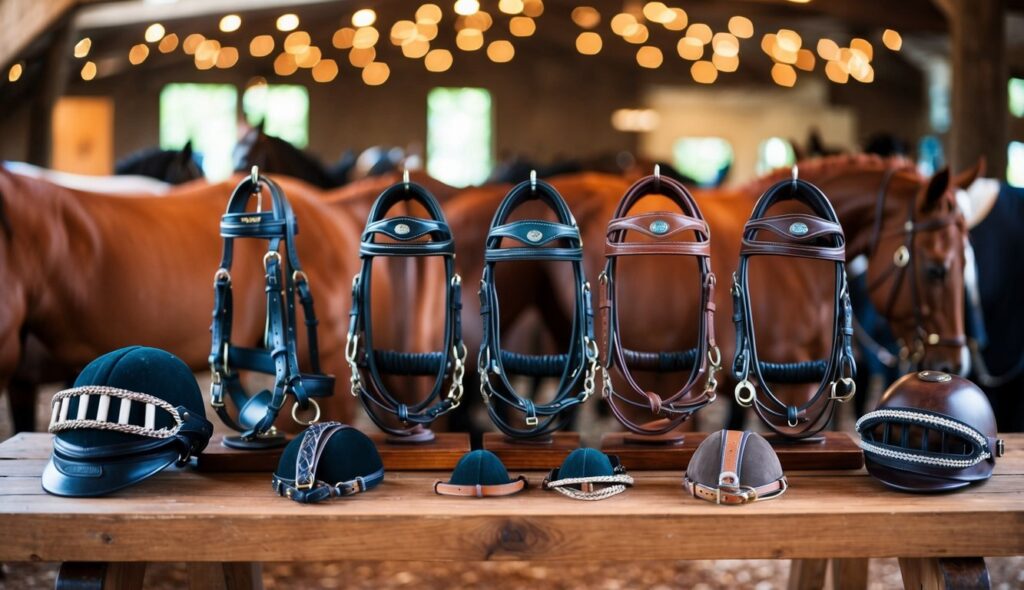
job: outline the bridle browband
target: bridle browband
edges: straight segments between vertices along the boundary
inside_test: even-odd
[[[302,269],[294,241],[298,231],[297,222],[289,203],[280,187],[270,179],[260,175],[254,170],[252,176],[242,180],[232,193],[220,225],[223,247],[220,265],[214,276],[215,303],[211,329],[212,342],[209,360],[212,374],[211,405],[225,424],[249,439],[273,433],[273,424],[288,395],[295,396],[291,417],[300,424],[310,424],[319,420],[320,410],[316,400],[333,394],[334,376],[321,374],[317,336],[317,322],[308,278]],[[231,273],[234,242],[235,238],[267,240],[269,248],[263,258],[266,299],[266,326],[262,346],[254,348],[237,346],[231,343],[233,308]],[[302,373],[299,366],[296,327],[295,298],[300,300],[305,321],[312,373]],[[275,375],[273,389],[250,396],[242,385],[238,369]],[[297,410],[305,411],[312,404],[314,417],[308,421],[298,419]],[[263,187],[270,191],[271,210],[262,210]],[[230,415],[224,402],[225,391],[237,409],[237,417]],[[258,200],[257,212],[246,212],[246,206],[254,194]],[[284,257],[279,251],[283,245]]]
[[[848,401],[857,392],[854,378],[856,369],[852,349],[852,312],[845,269],[845,239],[835,211],[825,195],[814,185],[796,178],[776,183],[761,196],[744,228],[738,270],[734,276],[732,290],[736,336],[736,350],[732,372],[736,380],[735,399],[742,406],[752,406],[768,427],[776,433],[791,438],[805,438],[815,434],[827,426],[835,411],[836,403]],[[788,363],[763,362],[758,359],[748,281],[749,257],[759,255],[786,256],[834,262],[835,271],[834,312],[831,350],[827,359]],[[798,406],[784,404],[771,390],[768,381],[788,383],[819,382],[817,390],[805,404]],[[792,198],[808,206],[814,214],[789,214],[767,217],[766,213],[773,204]],[[759,232],[769,231],[776,241],[758,240]],[[751,371],[757,386],[751,380]]]
[[[883,233],[883,222],[888,190],[897,173],[912,169],[908,166],[892,166],[885,171],[877,196],[872,233],[867,252],[869,260],[876,253],[882,239],[886,237],[904,235],[903,241],[893,254],[892,263],[887,269],[868,284],[868,292],[872,293],[891,278],[892,283],[882,314],[892,321],[892,310],[907,275],[911,291],[914,327],[914,341],[911,347],[904,342],[900,352],[901,359],[916,365],[923,359],[928,346],[964,347],[967,339],[962,335],[954,337],[944,337],[936,331],[927,329],[933,313],[931,309],[925,314],[917,279],[915,240],[918,233],[937,231],[957,222],[956,210],[938,218],[921,221],[916,220],[916,198],[909,199],[907,216],[903,224],[897,229]]]
[[[516,185],[501,202],[492,220],[485,242],[485,261],[479,290],[483,333],[478,359],[481,394],[492,420],[501,431],[512,438],[535,438],[547,436],[565,426],[571,417],[571,409],[584,402],[594,392],[598,352],[594,339],[590,287],[584,277],[582,242],[577,224],[564,200],[551,185],[541,181],[529,180]],[[575,293],[575,309],[568,353],[554,355],[532,355],[513,353],[501,349],[499,301],[494,279],[495,265],[500,261],[546,260],[570,262],[573,270]],[[509,381],[509,373],[559,378],[558,390],[550,403],[540,405],[518,395]],[[557,222],[531,219],[508,222],[509,215],[522,204],[536,198],[555,212]],[[508,423],[495,403],[495,399],[524,414],[525,428],[519,428]],[[516,240],[522,246],[502,247],[503,239]],[[557,241],[566,244],[548,247]]]
[[[362,261],[360,273],[353,278],[352,305],[346,351],[346,359],[351,369],[351,393],[360,399],[372,421],[384,431],[395,436],[412,436],[415,428],[429,426],[437,417],[459,406],[463,390],[462,382],[466,352],[461,333],[461,278],[455,271],[455,247],[451,231],[440,206],[433,195],[421,185],[405,181],[389,187],[375,201],[361,237],[360,254]],[[443,348],[440,352],[417,353],[374,350],[371,316],[371,277],[373,261],[376,256],[395,257],[443,257],[445,270],[446,309]],[[410,405],[400,402],[381,380],[384,375],[434,375],[434,383],[430,393],[420,402]],[[391,208],[403,201],[417,202],[427,210],[429,218],[405,216],[385,217]],[[381,412],[394,415],[404,427],[398,428],[384,420]],[[442,397],[442,386],[451,377],[447,395]],[[395,242],[378,242],[380,236],[390,238]]]
[[[697,204],[687,189],[675,180],[655,175],[641,179],[629,189],[620,201],[608,225],[605,248],[606,264],[600,276],[603,341],[603,396],[620,422],[634,433],[652,435],[664,434],[678,427],[694,413],[714,400],[721,355],[715,342],[713,297],[716,280],[710,266],[710,230]],[[698,322],[698,345],[690,350],[648,352],[628,349],[622,343],[620,333],[619,303],[615,278],[618,259],[623,256],[667,256],[696,257],[701,279],[701,309]],[[676,392],[665,398],[640,386],[630,370],[665,372],[689,371],[689,377]],[[634,215],[627,214],[641,199],[652,194],[665,195],[679,207],[680,212],[659,211]],[[619,403],[638,409],[649,410],[659,421],[639,425],[630,420]],[[628,396],[614,390],[610,374],[614,370],[629,387]],[[630,232],[648,237],[654,241],[641,241],[626,239]],[[701,391],[694,390],[705,373],[708,377]],[[691,231],[695,233],[695,240],[678,239]]]

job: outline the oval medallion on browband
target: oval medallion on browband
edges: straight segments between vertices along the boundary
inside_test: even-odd
[[[678,427],[695,412],[715,399],[716,374],[720,367],[720,354],[714,340],[713,293],[715,279],[710,266],[710,230],[691,194],[683,185],[670,178],[651,176],[636,182],[624,195],[607,227],[605,248],[606,264],[601,276],[601,307],[604,337],[603,353],[604,395],[618,420],[634,433],[651,435],[664,434]],[[620,334],[620,302],[617,275],[620,256],[691,256],[696,258],[700,276],[700,306],[697,347],[679,351],[638,351],[624,347]],[[640,386],[632,371],[663,372],[690,372],[672,395],[661,396]],[[654,194],[670,198],[680,211],[658,211],[630,215],[629,211],[643,198]],[[617,375],[626,386],[625,390],[613,388],[611,374]],[[631,414],[645,414],[655,421],[633,421]],[[694,239],[686,239],[691,231]],[[644,239],[632,238],[635,233]],[[707,379],[698,387],[704,375]]]
[[[466,352],[461,335],[461,277],[454,271],[455,248],[452,234],[440,205],[432,194],[418,183],[402,182],[389,187],[374,202],[361,238],[360,255],[362,262],[360,273],[353,278],[352,308],[345,356],[351,370],[351,393],[360,399],[369,416],[379,428],[392,435],[422,442],[433,438],[427,427],[439,416],[460,405]],[[371,293],[373,258],[378,257],[443,257],[445,272],[446,309],[442,350],[433,352],[417,353],[375,349],[371,307]],[[432,376],[434,381],[430,392],[420,400],[410,403],[395,396],[384,383],[384,375]],[[426,210],[428,217],[401,216],[385,217],[392,208],[403,202],[415,202]],[[447,380],[448,386],[446,394],[443,388]]]

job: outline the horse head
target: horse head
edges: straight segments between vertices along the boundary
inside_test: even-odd
[[[253,166],[258,166],[262,172],[287,175],[301,180],[320,188],[335,188],[338,184],[331,177],[319,160],[313,156],[296,147],[287,141],[266,133],[262,121],[248,130],[237,143],[232,153],[235,172],[248,173]]]

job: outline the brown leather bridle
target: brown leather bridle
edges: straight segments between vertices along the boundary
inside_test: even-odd
[[[905,279],[908,275],[912,301],[914,329],[913,342],[909,344],[900,338],[900,359],[915,366],[923,360],[929,347],[950,347],[961,348],[966,345],[966,337],[962,334],[953,337],[941,335],[938,329],[932,330],[933,310],[923,305],[918,282],[918,266],[915,262],[917,256],[915,238],[920,233],[937,231],[957,222],[958,218],[956,209],[941,217],[917,221],[916,200],[910,199],[906,218],[901,226],[891,231],[883,233],[882,228],[888,191],[895,174],[913,168],[908,166],[895,166],[887,169],[880,185],[876,202],[872,236],[867,252],[869,261],[877,251],[880,242],[884,237],[904,235],[903,243],[893,252],[891,265],[874,280],[868,284],[868,293],[873,293],[891,278],[893,282],[881,313],[891,321],[901,321],[905,318],[893,319],[893,310]]]

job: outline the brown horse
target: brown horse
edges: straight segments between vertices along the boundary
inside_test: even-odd
[[[76,191],[0,170],[0,199],[3,220],[0,243],[0,278],[5,287],[0,306],[0,386],[4,386],[20,360],[24,337],[34,335],[61,367],[80,367],[102,353],[129,344],[143,344],[168,349],[198,372],[208,367],[210,314],[213,307],[212,279],[221,247],[218,223],[234,181],[213,185],[190,185],[166,197],[113,197]],[[306,184],[279,179],[301,223],[297,246],[317,300],[322,365],[343,380],[347,375],[342,356],[350,293],[349,278],[356,267],[351,253],[357,248],[358,222],[322,204]],[[260,246],[247,240],[236,248],[234,339],[249,346],[258,343],[264,327]],[[338,394],[324,408],[326,415],[343,419],[352,418],[352,399]],[[378,291],[387,298],[390,284]]]

